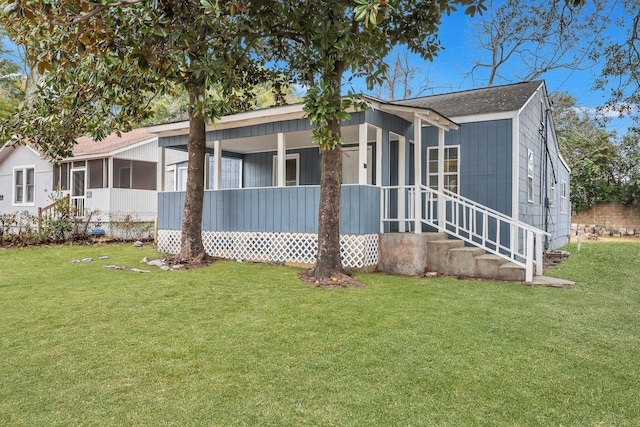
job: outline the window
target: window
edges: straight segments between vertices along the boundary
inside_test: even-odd
[[[157,176],[157,166],[155,162],[136,161],[132,161],[132,177],[131,188],[135,189],[150,190],[156,190]]]
[[[129,167],[122,167],[118,168],[118,188],[131,188],[131,168]]]
[[[156,190],[156,163],[152,162],[118,159],[113,159],[113,166],[114,171],[113,180],[113,188],[124,188],[150,190]]]
[[[555,182],[552,182],[551,185],[550,190],[549,207],[554,207],[556,195]]]
[[[561,185],[560,204],[561,213],[566,213],[567,211],[567,185],[565,181],[561,181]]]
[[[70,163],[62,163],[62,164],[54,166],[54,176],[53,183],[54,187],[53,190],[59,189],[67,191],[71,188],[69,187],[70,175]]]
[[[187,166],[178,167],[177,181],[176,186],[176,191],[186,191],[187,181],[187,170],[188,172]]]
[[[229,157],[222,157],[221,162],[220,184],[220,189],[233,189],[242,188],[242,171],[243,161],[241,158]],[[208,189],[213,189],[214,185],[215,165],[215,156],[209,156],[209,167],[208,179],[206,187]]]
[[[528,150],[527,165],[527,201],[533,203],[534,201],[534,161],[533,152],[530,150]]]
[[[15,205],[34,205],[35,199],[35,166],[29,166],[27,167],[18,167],[14,168],[13,178],[14,182],[14,192],[13,201]]]
[[[459,146],[444,147],[444,167],[443,171],[444,181],[443,183],[444,189],[454,193],[459,193]],[[438,147],[429,147],[427,155],[427,181],[430,188],[437,189],[439,184],[438,179],[439,164],[438,159]]]
[[[106,159],[100,159],[96,160],[88,160],[88,188],[92,189],[99,188],[106,188],[106,176],[108,168],[108,165],[105,165]]]
[[[299,153],[286,155],[285,162],[285,186],[295,186],[299,185]],[[273,186],[277,186],[277,156],[273,156]]]

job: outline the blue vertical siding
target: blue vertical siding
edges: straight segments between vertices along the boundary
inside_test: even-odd
[[[556,248],[565,244],[570,231],[570,208],[563,214],[560,208],[561,181],[569,182],[569,171],[561,161],[554,129],[546,128],[545,132],[541,132],[545,125],[549,127],[553,124],[550,120],[545,122],[545,114],[548,107],[544,90],[539,90],[522,111],[520,117],[518,141],[519,147],[518,197],[519,219],[543,230],[545,229],[552,234],[548,242],[550,248]],[[534,159],[534,193],[533,202],[528,202],[527,185],[527,157],[528,149],[532,151]],[[550,189],[555,177],[557,181],[555,198],[552,205],[548,209],[548,213],[545,199],[551,195]],[[545,160],[547,164],[546,176],[544,171]],[[546,149],[543,135],[546,135]],[[545,153],[548,148],[550,154]]]
[[[458,130],[451,130],[445,133],[445,146],[459,146],[460,188],[461,195],[507,215],[511,215],[511,200],[512,178],[511,174],[512,132],[512,119],[504,119],[481,122],[474,122],[462,124]],[[422,168],[423,184],[427,183],[427,147],[438,147],[438,128],[428,127],[423,130],[423,159]]]
[[[268,187],[273,185],[273,159],[277,154],[276,150],[267,152],[248,154],[244,155],[243,174],[243,182],[245,188],[258,187]],[[318,147],[311,148],[287,150],[287,154],[299,154],[299,185],[318,185],[320,182],[320,171],[321,157]]]
[[[260,187],[265,187],[273,185],[273,157],[276,152],[266,152],[262,153],[258,153],[248,154],[244,156],[243,167],[243,188]]]
[[[316,233],[318,220],[319,186],[300,186],[299,187],[238,189],[211,191],[206,191],[204,197],[203,231],[243,231]],[[342,187],[341,198],[341,234],[363,234],[378,233],[380,225],[380,189],[372,186],[347,185]],[[159,214],[158,225],[160,229],[173,230],[181,229],[184,200],[184,192],[159,192]]]
[[[367,123],[383,129],[385,133],[392,132],[396,134],[405,136],[412,135],[411,133],[412,123],[405,120],[400,117],[387,113],[376,110],[370,110],[365,112],[365,119]]]

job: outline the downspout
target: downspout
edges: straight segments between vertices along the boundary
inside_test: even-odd
[[[544,197],[544,207],[545,211],[544,220],[544,231],[548,233],[549,231],[549,224],[550,208],[549,203],[548,166],[549,156],[547,132],[548,132],[548,117],[550,109],[546,108],[544,114],[544,131],[542,136],[542,140],[544,149]],[[545,233],[544,242],[545,251],[549,249],[549,236]]]
[[[540,131],[540,135],[542,139],[542,156],[544,160],[542,172],[542,191],[543,195],[544,223],[544,231],[548,233],[549,231],[549,179],[548,175],[549,167],[549,147],[547,147],[548,142],[547,131],[549,124],[549,110],[548,108],[541,111],[544,117],[544,121],[541,125]],[[549,236],[545,234],[544,239],[544,246],[545,250],[549,249]]]

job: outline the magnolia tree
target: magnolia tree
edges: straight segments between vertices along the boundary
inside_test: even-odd
[[[207,258],[201,236],[204,185],[205,123],[232,111],[245,108],[251,93],[243,88],[250,88],[259,83],[279,81],[282,73],[274,73],[263,66],[264,56],[256,55],[253,47],[259,38],[245,36],[254,33],[250,17],[237,1],[180,1],[105,0],[95,3],[79,0],[42,1],[7,0],[0,19],[15,43],[26,47],[29,62],[43,77],[14,117],[2,125],[3,134],[18,144],[28,140],[52,158],[65,157],[70,154],[76,137],[86,134],[99,141],[113,131],[125,130],[151,116],[153,96],[183,91],[188,94],[189,131],[188,144],[189,161],[179,261],[194,262]]]
[[[0,118],[4,118],[10,116],[14,111],[17,106],[24,95],[25,79],[21,69],[14,59],[13,61],[11,51],[5,47],[4,36],[4,30],[0,34]]]
[[[483,0],[432,1],[422,0],[414,1],[358,0],[312,1],[297,0],[266,2],[275,13],[269,24],[283,30],[280,37],[265,38],[265,47],[276,62],[284,65],[298,81],[309,89],[304,99],[304,108],[314,127],[312,135],[322,154],[318,234],[318,252],[315,267],[305,275],[308,280],[321,284],[333,284],[337,281],[350,282],[341,261],[339,235],[341,173],[341,155],[338,149],[342,143],[340,123],[349,118],[348,111],[353,108],[362,109],[366,107],[349,88],[353,78],[364,78],[369,88],[382,82],[388,67],[385,59],[394,46],[401,45],[427,59],[432,59],[441,47],[437,36],[442,17],[456,11],[455,5],[465,6],[465,13],[473,15],[483,9]]]

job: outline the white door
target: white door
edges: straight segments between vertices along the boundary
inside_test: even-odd
[[[80,169],[71,169],[71,206],[77,216],[83,216],[85,207],[86,181],[86,168]]]
[[[342,184],[359,184],[359,151],[358,147],[342,148]],[[366,161],[367,167],[367,184],[372,184],[372,148],[367,146],[367,157]]]

